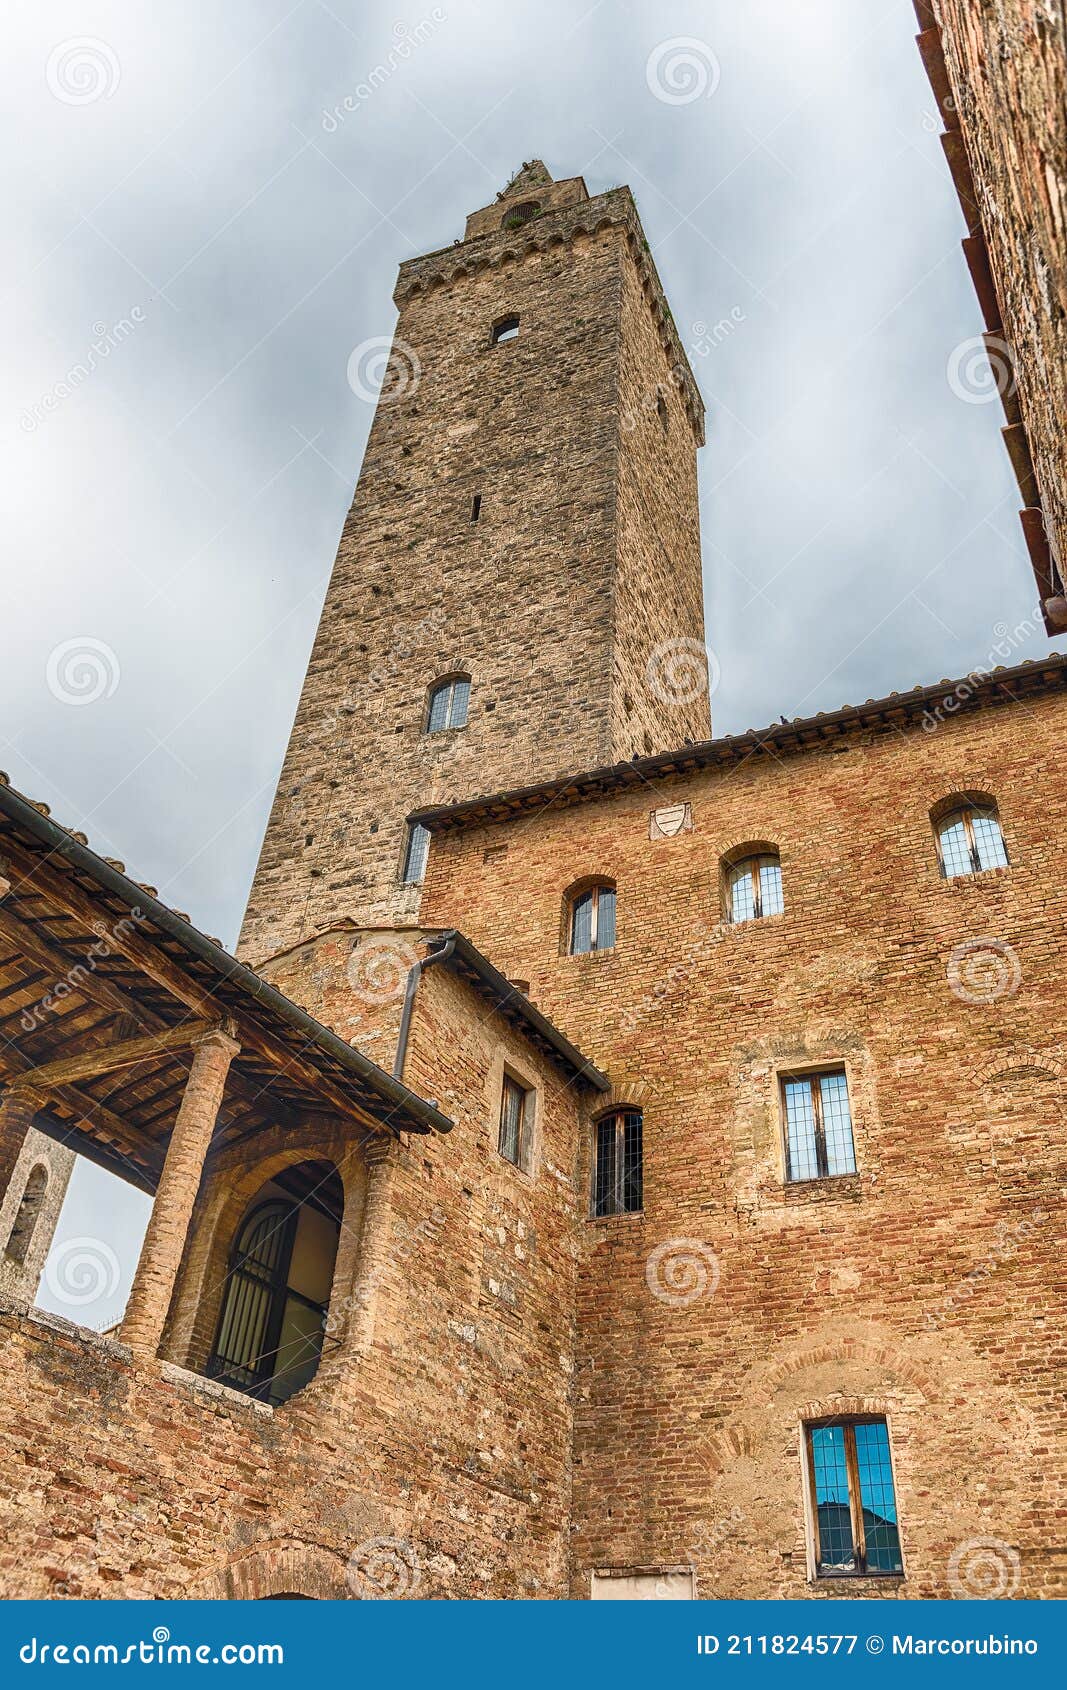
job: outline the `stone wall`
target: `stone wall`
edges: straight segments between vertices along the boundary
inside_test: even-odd
[[[354,501],[341,540],[242,934],[242,953],[254,963],[347,916],[363,926],[416,919],[421,888],[399,885],[409,811],[708,734],[707,694],[649,685],[649,665],[662,642],[680,639],[701,650],[702,626],[695,454],[703,423],[699,396],[676,336],[627,190],[552,209],[516,234],[498,230],[402,266],[392,373],[379,400]],[[472,678],[467,726],[425,734],[429,685],[457,672]],[[491,326],[508,313],[520,316],[518,338],[491,346]],[[660,426],[655,399],[666,393],[670,427]]]
[[[135,1363],[123,1346],[44,1316],[25,1317],[10,1308],[0,1320],[0,1521],[0,1594],[144,1597],[204,1594],[360,1594],[363,1580],[393,1576],[400,1594],[443,1597],[558,1596],[567,1590],[574,1292],[574,1161],[581,1097],[467,985],[439,968],[426,971],[416,1006],[405,1078],[435,1096],[457,1121],[447,1137],[412,1141],[388,1153],[387,1184],[375,1186],[358,1133],[315,1122],[209,1161],[161,1361]],[[186,1371],[202,1364],[214,1323],[229,1237],[245,1202],[281,1165],[305,1157],[326,1157],[342,1170],[347,1205],[327,1331],[334,1340],[312,1384],[274,1411]],[[500,1083],[505,1063],[538,1090],[537,1142],[531,1173],[520,1173],[496,1151]],[[350,1585],[345,1569],[358,1550]]]
[[[1062,945],[1067,905],[1057,842],[1067,821],[1067,784],[1061,756],[1067,701],[1061,691],[879,731],[858,727],[813,749],[763,756],[500,824],[435,837],[424,905],[426,918],[454,921],[505,972],[528,979],[539,1006],[612,1078],[618,1099],[645,1110],[645,1212],[581,1223],[572,1593],[586,1596],[593,1568],[697,1566],[699,1594],[744,1597],[831,1595],[842,1586],[807,1582],[800,1421],[861,1406],[890,1418],[907,1580],[843,1588],[947,1597],[990,1537],[1008,1594],[1067,1594],[1062,1518],[1067,1449],[1058,1392],[1063,1378],[1059,1294],[1067,1156]],[[778,1084],[781,1073],[826,1064],[847,1070],[859,1172],[824,1184],[784,1184]],[[998,802],[1012,866],[952,882],[939,877],[930,811],[951,793],[990,793]],[[722,858],[750,841],[779,847],[786,913],[736,926],[722,921]],[[618,881],[618,935],[615,950],[577,959],[560,953],[563,891],[589,873]],[[693,827],[671,839],[649,840],[650,809],[689,800]]]
[[[75,1153],[32,1128],[25,1140],[0,1209],[0,1294],[17,1303],[32,1304],[52,1241],[74,1165]],[[42,1169],[46,1178],[42,1195],[36,1196]],[[23,1205],[26,1197],[32,1216]],[[29,1195],[26,1187],[34,1176]]]

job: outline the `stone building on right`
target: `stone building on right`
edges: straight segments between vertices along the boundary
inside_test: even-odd
[[[1064,449],[1064,421],[1067,416],[1067,16],[1060,0],[914,0],[920,27],[918,41],[944,125],[943,145],[968,230],[963,245],[978,297],[991,371],[1005,409],[1005,441],[1020,488],[1022,524],[1049,633],[1067,630],[1064,575],[1067,564],[1067,460]]]

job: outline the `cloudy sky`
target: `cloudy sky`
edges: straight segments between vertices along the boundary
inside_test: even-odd
[[[1033,610],[1034,595],[996,403],[972,346],[982,323],[958,243],[963,232],[918,54],[911,0],[599,0],[445,0],[399,6],[349,0],[156,0],[151,9],[99,0],[14,3],[16,78],[1,115],[8,159],[6,378],[0,768],[228,945],[233,943],[372,409],[345,377],[352,348],[393,328],[391,289],[400,260],[448,244],[526,158],[542,156],[555,175],[584,174],[591,193],[629,183],[710,412],[700,483],[708,635],[723,677],[713,703],[717,731],[738,730],[968,671]],[[104,1235],[120,1259],[114,1295],[87,1311],[41,1300],[99,1326],[118,1313],[136,1253],[141,1199],[103,1197],[103,1175],[78,1173],[59,1236]],[[1012,656],[1041,655],[1048,643],[1037,623]]]

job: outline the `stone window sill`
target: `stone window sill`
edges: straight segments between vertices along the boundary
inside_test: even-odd
[[[788,1204],[802,1204],[810,1202],[829,1201],[844,1199],[857,1200],[862,1197],[862,1175],[858,1172],[793,1181],[786,1180],[780,1189],[784,1201]]]
[[[646,1213],[642,1210],[603,1215],[587,1214],[585,1218],[587,1223],[598,1226],[617,1225],[643,1225]]]
[[[161,1375],[167,1382],[224,1405],[239,1408],[258,1416],[270,1419],[275,1415],[273,1406],[226,1385],[169,1362],[162,1362]]]

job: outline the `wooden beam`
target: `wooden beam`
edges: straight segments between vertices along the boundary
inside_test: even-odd
[[[150,1029],[163,1026],[162,1018],[136,1001],[111,981],[97,973],[91,956],[75,960],[50,943],[39,931],[7,909],[0,907],[0,936],[6,939],[22,954],[42,966],[52,974],[56,986],[66,983],[72,991],[109,1009],[115,1014],[133,1016],[139,1025]]]
[[[107,1106],[72,1084],[55,1092],[53,1102],[61,1105],[77,1115],[79,1122],[91,1122],[103,1143],[115,1146],[114,1152],[104,1152],[112,1160],[128,1161],[136,1167],[138,1158],[134,1152],[141,1146],[131,1133],[129,1124],[110,1110]],[[80,1125],[71,1126],[43,1118],[41,1129],[61,1142],[67,1142],[61,1135],[66,1132],[77,1139],[92,1143],[92,1134],[84,1131]],[[32,1064],[14,1046],[7,1046],[3,1056],[4,1063],[15,1070],[15,1076],[28,1078],[33,1072]],[[166,1146],[146,1141],[146,1148],[156,1153],[161,1166]],[[143,1177],[152,1179],[150,1172]],[[78,1152],[89,1156],[88,1151]]]
[[[4,842],[8,864],[17,870],[20,889],[25,886],[59,906],[69,915],[108,940],[109,944],[188,1009],[208,1020],[218,1020],[223,1007],[176,963],[126,922],[108,922],[92,898],[66,877],[41,875],[42,865],[9,842]],[[237,1036],[245,1056],[255,1051],[271,1065],[286,1070],[299,1084],[344,1117],[357,1119],[374,1135],[398,1135],[316,1069],[254,1021],[242,1018]]]
[[[162,1055],[191,1048],[201,1037],[219,1024],[217,1019],[213,1022],[192,1020],[182,1026],[115,1043],[98,1046],[79,1055],[59,1060],[28,1070],[27,1077],[35,1089],[49,1090],[150,1060]]]

